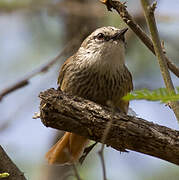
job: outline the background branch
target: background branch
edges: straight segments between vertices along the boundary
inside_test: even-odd
[[[166,88],[168,92],[174,92],[175,94],[175,89],[172,81],[171,78],[164,55],[161,45],[156,23],[154,13],[156,6],[156,2],[154,2],[151,6],[148,0],[141,0],[141,4],[142,4],[145,15],[147,22],[151,35],[154,47],[155,53],[157,57],[161,72],[161,73],[163,77]],[[179,123],[179,104],[176,100],[176,102],[170,102],[170,105],[173,110],[178,121]]]
[[[3,89],[0,93],[0,101],[1,101],[3,97],[14,91],[23,87],[29,84],[29,80],[33,77],[41,73],[47,72],[51,66],[55,64],[59,59],[67,54],[68,54],[68,53],[73,46],[75,46],[76,42],[76,39],[72,39],[74,40],[71,40],[57,56],[51,60],[46,63],[35,69],[30,73],[29,73],[19,80],[11,85]]]
[[[95,141],[100,142],[103,136],[106,126],[112,116],[113,120],[110,130],[106,138],[105,143],[115,149],[124,152],[128,149],[150,155],[170,162],[179,165],[179,132],[163,126],[158,125],[140,118],[124,115],[115,112],[113,117],[113,109],[102,106],[88,100],[83,99],[78,97],[74,97],[64,94],[63,92],[52,89],[40,93],[41,103],[40,107],[41,119],[45,126],[50,127],[61,130],[72,132],[88,138]]]
[[[11,160],[1,146],[0,147],[0,172],[3,173],[1,172],[5,172],[9,173],[9,176],[3,179],[8,180],[26,180],[25,176],[24,175],[16,166]]]
[[[107,101],[107,105],[112,108],[113,112],[112,110],[112,115],[110,119],[106,125],[106,127],[103,133],[103,135],[101,141],[102,145],[101,143],[101,149],[98,151],[101,161],[103,173],[103,180],[107,180],[106,171],[106,169],[104,157],[104,152],[105,142],[109,132],[110,132],[110,130],[112,125],[113,119],[114,114],[115,116],[115,110],[114,112],[115,107],[113,103],[109,101],[108,103]]]
[[[132,16],[131,16],[127,10],[125,3],[121,3],[120,1],[112,0],[99,0],[107,6],[108,10],[111,10],[111,8],[114,8],[118,13],[122,19],[131,29],[139,38],[148,48],[155,56],[155,52],[153,44],[150,38],[141,28],[134,20]],[[167,63],[168,68],[178,77],[179,77],[179,69],[165,54],[164,56],[165,60]]]

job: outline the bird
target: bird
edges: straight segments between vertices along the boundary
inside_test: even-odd
[[[125,34],[129,28],[124,28],[120,29],[115,27],[109,26],[105,27],[101,27],[97,29],[88,36],[82,43],[77,52],[65,61],[61,68],[58,78],[58,89],[66,93],[84,98],[105,106],[109,106],[107,102],[111,102],[116,109],[123,113],[127,114],[129,105],[129,102],[122,99],[126,94],[133,90],[133,85],[132,76],[130,72],[125,64],[125,51],[126,47]],[[65,132],[64,136],[45,154],[49,164],[55,164],[64,165],[68,164],[77,163],[85,148],[90,141],[86,138],[70,132]]]

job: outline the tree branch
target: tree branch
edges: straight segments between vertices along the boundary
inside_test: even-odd
[[[154,47],[155,53],[157,57],[161,72],[166,88],[168,92],[174,92],[175,94],[175,89],[172,81],[171,78],[164,55],[161,44],[159,36],[155,19],[154,13],[156,6],[156,2],[154,2],[151,6],[148,0],[141,0],[141,2],[145,15],[147,22],[151,35]],[[179,123],[179,103],[177,102],[170,102],[170,105],[175,114],[176,117]]]
[[[45,126],[50,127],[61,130],[72,132],[88,138],[97,142],[101,142],[107,124],[113,116],[113,119],[111,127],[107,137],[106,136],[105,144],[119,151],[125,151],[127,149],[150,155],[168,161],[177,165],[179,165],[179,131],[173,130],[169,128],[152,123],[140,118],[124,115],[114,111],[110,108],[102,106],[88,100],[85,100],[81,98],[67,95],[60,91],[54,89],[50,89],[40,93],[41,104],[40,107],[40,116],[42,121]]]
[[[132,16],[131,16],[127,10],[125,3],[121,3],[120,1],[112,0],[99,0],[107,6],[108,10],[111,10],[111,8],[114,8],[118,13],[122,19],[131,29],[138,37],[148,48],[155,56],[155,52],[153,44],[150,38],[141,28],[134,20]],[[177,67],[165,54],[164,56],[165,60],[167,63],[168,68],[178,77],[179,77],[179,67]]]
[[[3,98],[3,97],[14,91],[19,89],[29,84],[30,79],[35,76],[41,73],[44,73],[48,71],[50,67],[54,65],[59,59],[67,54],[68,54],[69,51],[77,44],[77,40],[76,39],[72,39],[64,48],[56,57],[46,63],[45,63],[39,67],[35,69],[30,73],[29,73],[22,78],[16,82],[15,82],[11,85],[3,89],[0,93],[0,102]]]
[[[26,180],[25,176],[24,175],[16,166],[11,160],[1,146],[0,147],[0,170],[1,174],[3,172],[9,173],[9,176],[4,179],[6,180]]]

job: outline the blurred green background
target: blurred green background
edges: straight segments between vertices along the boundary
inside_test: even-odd
[[[18,80],[33,70],[57,56],[63,48],[71,39],[76,38],[78,41],[75,47],[70,50],[69,56],[77,50],[80,44],[85,37],[98,27],[111,25],[117,27],[125,26],[121,21],[119,16],[114,12],[108,12],[103,4],[96,0],[4,0],[0,0],[0,91]],[[59,132],[56,130],[44,127],[40,121],[32,119],[34,112],[38,112],[39,102],[38,96],[39,92],[52,87],[57,88],[56,84],[59,68],[66,58],[64,55],[55,65],[50,68],[48,72],[38,75],[32,78],[29,85],[14,92],[4,97],[0,103],[0,142],[3,147],[11,158],[24,173],[27,179],[38,180],[60,180],[66,175],[72,172],[71,167],[49,166],[45,160],[44,155],[55,141]],[[107,175],[109,180],[169,180],[179,180],[179,168],[172,164],[149,156],[134,152],[124,153],[120,153],[109,147],[105,149],[105,157],[107,169]],[[129,31],[127,37],[126,63],[133,75],[135,89],[147,88],[152,89],[164,87],[164,85],[157,62],[155,58],[133,33]],[[165,46],[168,56],[172,59],[175,64],[179,65],[179,5],[178,0],[169,1],[167,0],[159,0],[156,15],[158,27],[161,39],[165,41]],[[164,105],[156,102],[138,101],[132,101],[130,107],[136,112],[138,116],[153,122],[173,128],[178,130],[178,125],[175,117],[172,111]],[[81,177],[85,180],[98,179],[102,179],[102,174],[100,160],[97,153],[99,148],[99,144],[89,155],[82,166],[78,166]],[[128,10],[135,18],[138,23],[147,31],[145,21],[139,0],[127,1]],[[179,86],[179,80],[171,73],[175,86]],[[74,179],[71,175],[68,179]]]

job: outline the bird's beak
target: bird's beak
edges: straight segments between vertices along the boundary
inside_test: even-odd
[[[127,32],[128,28],[124,28],[118,32],[120,33],[118,34],[123,35]]]
[[[124,36],[123,37],[125,36],[123,35],[127,32],[128,28],[124,28],[120,30],[110,39],[116,40],[121,38],[120,37]]]

